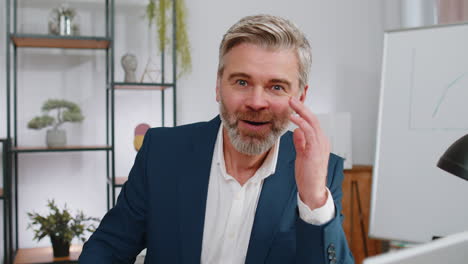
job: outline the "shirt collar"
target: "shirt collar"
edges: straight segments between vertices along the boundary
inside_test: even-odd
[[[279,150],[280,136],[277,141],[269,152],[266,158],[263,163],[256,172],[252,178],[247,181],[249,182],[257,182],[262,180],[266,178],[275,173],[277,162]],[[223,123],[221,122],[217,136],[214,153],[215,153],[215,162],[219,167],[222,173],[223,177],[227,180],[235,180],[232,176],[227,173],[225,163],[223,147]]]

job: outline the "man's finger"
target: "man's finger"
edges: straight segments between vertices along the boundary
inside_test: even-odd
[[[311,125],[316,132],[317,134],[320,129],[320,124],[317,117],[295,97],[290,97],[292,98],[288,101],[291,107],[294,111]]]
[[[297,152],[301,152],[305,150],[306,142],[306,141],[304,133],[300,128],[296,128],[293,133],[293,141]]]
[[[315,131],[312,127],[305,119],[298,115],[291,115],[290,118],[290,120],[300,128],[304,134],[304,137],[306,141],[306,144],[310,144],[315,141],[317,136]]]

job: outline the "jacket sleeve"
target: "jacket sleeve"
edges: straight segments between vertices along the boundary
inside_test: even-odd
[[[147,160],[151,141],[150,136],[150,131],[149,129],[144,138],[143,145],[136,157],[135,162],[131,170],[127,181],[122,188],[115,207],[106,213],[97,229],[83,246],[83,250],[79,259],[79,263],[99,263],[103,264],[110,263],[134,263],[137,255],[146,247],[145,235],[146,219],[146,199],[147,190],[145,189]]]
[[[343,215],[341,214],[342,208],[342,182],[344,177],[343,172],[343,160],[336,156],[329,161],[335,160],[335,164],[329,167],[328,176],[331,181],[328,187],[334,200],[336,216],[331,221],[323,225],[318,226],[309,224],[305,222],[298,216],[296,226],[296,263],[301,264],[353,264],[354,260],[351,252],[348,246],[344,231],[342,227]]]

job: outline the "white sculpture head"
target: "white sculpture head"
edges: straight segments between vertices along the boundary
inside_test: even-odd
[[[124,70],[124,71],[128,72],[131,71],[135,71],[137,67],[137,59],[135,55],[130,53],[126,53],[126,54],[122,56],[121,61],[122,66]]]

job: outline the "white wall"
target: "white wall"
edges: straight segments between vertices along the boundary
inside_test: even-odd
[[[352,133],[353,159],[356,164],[372,164],[375,141],[383,29],[391,19],[385,14],[383,1],[367,0],[343,1],[334,0],[284,1],[259,0],[255,1],[243,0],[229,1],[209,0],[187,1],[189,16],[188,22],[193,58],[193,72],[179,81],[177,106],[178,112],[178,125],[210,119],[219,112],[215,99],[215,87],[218,46],[223,34],[232,24],[245,15],[268,13],[291,18],[308,36],[313,46],[313,66],[307,103],[313,111],[319,113],[348,111],[352,114]],[[43,144],[45,131],[32,131],[25,128],[27,121],[37,114],[43,101],[53,96],[61,96],[81,104],[86,119],[83,123],[66,125],[70,144],[105,144],[104,121],[104,56],[102,51],[47,50],[25,49],[19,52],[19,90],[20,94],[19,141],[31,145]],[[105,213],[105,153],[58,153],[52,154],[20,154],[20,247],[31,247],[39,245],[32,241],[32,230],[26,230],[27,222],[25,212],[33,210],[44,212],[46,198],[56,198],[60,203],[67,202],[72,209],[83,208],[87,214],[100,217]],[[160,97],[158,92],[133,93],[120,91],[116,96],[116,176],[128,174],[135,152],[132,145],[133,129],[138,123],[147,122],[154,126],[160,123],[159,103]],[[127,51],[135,53],[139,60],[138,77],[154,44],[148,36],[146,22],[141,18],[143,7],[122,6],[118,11],[116,22],[116,79],[120,81],[123,77],[119,59]],[[41,9],[37,1],[29,0],[28,19],[21,15],[20,29],[27,31],[44,31],[48,13],[53,4]],[[102,10],[93,4],[84,4],[80,10],[83,34],[103,32]],[[2,44],[0,71],[0,136],[5,136],[4,101],[5,88],[4,75],[4,45]],[[0,43],[4,42],[5,28],[2,20],[0,31]],[[50,243],[45,240],[38,244],[44,246]],[[4,0],[0,6],[4,13]]]

